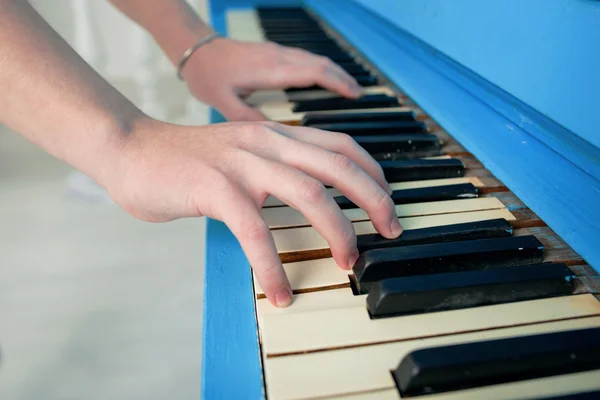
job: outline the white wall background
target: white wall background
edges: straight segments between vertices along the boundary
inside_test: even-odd
[[[30,2],[49,24],[104,77],[127,97],[153,116],[161,119],[176,120],[186,117],[187,113],[207,110],[201,105],[194,105],[194,109],[190,111],[192,99],[189,95],[184,84],[175,77],[176,70],[153,40],[150,35],[119,11],[107,0],[30,0]],[[188,0],[204,21],[208,21],[206,0]],[[154,77],[151,82],[146,82],[141,89],[134,78],[141,76],[145,67]],[[85,19],[78,12],[77,2],[89,8],[91,18]],[[149,90],[155,104],[149,104],[143,96],[140,89]],[[87,30],[96,40],[88,40],[77,33],[78,29]],[[140,50],[140,41],[146,39],[147,51]],[[206,118],[195,117],[193,123],[206,123]],[[87,60],[90,53],[95,55],[94,60]],[[147,59],[147,63],[143,61],[140,55]]]

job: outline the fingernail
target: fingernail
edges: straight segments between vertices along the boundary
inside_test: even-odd
[[[351,269],[357,260],[359,256],[359,253],[357,249],[355,249],[351,255],[349,259],[348,266],[349,264],[349,269]]]
[[[278,291],[275,296],[276,303],[277,307],[286,307],[290,305],[291,304],[292,296],[291,290],[288,288],[283,288]]]
[[[393,190],[389,184],[387,184],[387,190],[389,195],[391,196],[393,194]]]
[[[402,232],[402,229],[399,222],[398,218],[393,218],[393,219],[390,225],[390,229],[394,237],[398,237]]]

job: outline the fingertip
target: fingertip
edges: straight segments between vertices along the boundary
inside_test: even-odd
[[[279,308],[283,308],[287,307],[292,303],[293,293],[290,287],[288,286],[278,290],[275,294],[273,301],[271,301],[275,306]]]
[[[348,96],[352,98],[359,98],[362,96],[363,90],[355,81],[352,81],[348,86]]]
[[[403,230],[401,226],[397,217],[394,217],[391,222],[390,226],[390,230],[393,236],[393,238],[397,238],[402,234]]]

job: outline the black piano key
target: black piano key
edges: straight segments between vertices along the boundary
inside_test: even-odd
[[[328,123],[316,124],[310,126],[314,128],[324,130],[345,133],[352,136],[357,135],[382,134],[395,133],[411,133],[415,134],[422,133],[427,133],[427,127],[423,122],[414,120],[402,120],[398,121],[371,121],[349,122]]]
[[[351,63],[340,63],[342,64],[338,64],[343,70],[349,74],[354,75],[369,75],[370,73],[366,68],[359,64],[355,63],[349,64]]]
[[[436,156],[441,155],[441,142],[437,136],[430,134],[388,134],[384,135],[353,136],[353,139],[377,160],[398,159],[411,159]]]
[[[600,390],[595,391],[590,391],[560,395],[548,397],[539,398],[538,400],[596,400],[600,399]]]
[[[304,34],[300,35],[280,34],[270,34],[266,35],[270,40],[274,41],[283,45],[292,44],[314,44],[318,45],[329,44],[334,45],[339,47],[330,37],[324,34]]]
[[[310,29],[318,32],[322,32],[322,27],[317,23],[308,22],[295,19],[288,19],[290,20],[268,21],[261,21],[261,28],[266,32],[276,32],[280,33],[285,32],[295,32]]]
[[[600,328],[588,328],[549,333],[531,335],[420,349],[412,352],[403,358],[392,374],[402,397],[417,396],[491,385],[593,370],[600,368]]]
[[[383,170],[385,177],[388,182],[396,182],[450,178],[464,177],[465,169],[463,162],[458,159],[448,158],[450,159],[422,159],[400,160],[388,160],[378,161]]]
[[[543,245],[534,235],[483,239],[444,243],[428,244],[370,250],[361,254],[353,267],[354,276],[360,293],[367,293],[374,283],[381,280],[390,278],[485,269],[501,266],[506,267],[510,266],[541,263],[543,259]]]
[[[416,229],[409,230],[405,230],[399,238],[393,239],[388,239],[378,234],[360,235],[357,236],[357,247],[360,254],[370,250],[426,244],[441,243],[512,236],[513,230],[512,226],[504,219],[494,219],[488,220],[457,224]]]
[[[478,189],[471,183],[441,186],[396,190],[392,192],[391,198],[394,204],[406,204],[439,201],[472,198],[478,197]],[[345,196],[338,196],[333,198],[341,209],[360,208]]]
[[[352,61],[355,59],[351,55],[344,51],[334,52],[329,52],[325,51],[321,52],[316,51],[312,51],[312,53],[319,55],[321,55],[327,57],[333,61],[334,62],[345,62]]]
[[[311,85],[313,86],[303,87],[296,87],[284,89],[284,92],[289,93],[306,92],[319,90],[317,91],[325,91],[329,90],[318,85]]]
[[[360,86],[365,87],[375,86],[379,84],[379,83],[378,79],[374,76],[368,75],[369,76],[362,75],[360,76],[354,76],[355,79]]]
[[[341,97],[336,97],[321,99],[299,101],[295,102],[293,109],[294,112],[305,112],[329,110],[365,109],[373,108],[398,107],[400,104],[397,98],[383,94],[374,94],[372,95],[366,95],[357,99],[353,99]]]
[[[416,119],[415,114],[410,111],[391,111],[387,112],[369,112],[351,113],[329,114],[321,114],[315,113],[311,114],[307,114],[302,118],[301,123],[302,126],[313,126],[323,124],[333,124],[342,123],[380,121],[415,121]]]
[[[314,54],[323,56],[328,58],[335,62],[349,61],[353,60],[353,57],[345,51],[341,50],[337,50],[333,51],[328,49],[311,49],[306,51],[308,51]]]
[[[569,295],[573,293],[575,274],[564,264],[553,264],[548,263],[512,267],[408,277],[387,279],[381,281],[372,286],[367,297],[367,308],[371,317],[376,318],[454,310],[460,309]]]
[[[288,47],[292,47],[301,49],[317,54],[325,55],[330,54],[342,53],[347,54],[345,50],[338,45],[334,43],[325,42],[321,43],[311,43],[303,41],[297,42],[288,42],[280,44],[284,44]]]
[[[292,36],[285,34],[273,33],[265,34],[265,36],[268,40],[279,44],[286,45],[290,42],[301,43],[316,43],[321,42],[328,43],[331,39],[324,35],[318,33],[314,33],[306,32],[305,34],[296,36]]]

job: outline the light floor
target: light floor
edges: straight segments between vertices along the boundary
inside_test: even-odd
[[[67,178],[73,170],[0,125],[0,399],[48,400],[141,399],[199,399],[200,381],[204,255],[204,219],[181,220],[164,224],[149,224],[134,219],[114,205],[69,194]]]

